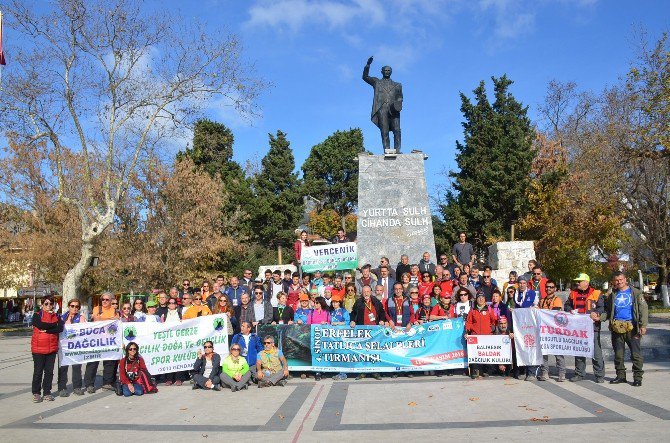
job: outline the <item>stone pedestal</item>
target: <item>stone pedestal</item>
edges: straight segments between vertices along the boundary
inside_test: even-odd
[[[535,254],[533,241],[510,241],[508,242],[498,242],[488,247],[488,263],[494,269],[493,276],[500,283],[506,281],[510,271],[515,270],[520,275],[528,271],[527,265],[529,260],[536,258]]]
[[[395,268],[402,254],[408,254],[411,263],[418,263],[424,252],[428,251],[435,262],[435,248],[431,215],[426,187],[423,152],[391,156],[377,155],[359,155],[358,210],[358,225],[357,230],[359,266],[369,263],[376,267],[382,255],[388,257],[391,265]]]

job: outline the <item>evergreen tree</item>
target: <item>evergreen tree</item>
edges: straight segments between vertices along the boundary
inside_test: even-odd
[[[305,195],[310,195],[324,202],[324,208],[333,209],[342,217],[353,212],[357,206],[358,196],[358,166],[357,155],[364,151],[362,130],[355,128],[347,131],[337,131],[321,143],[312,147],[310,154],[302,166],[304,184],[303,191]]]
[[[283,132],[278,130],[276,135],[269,134],[270,150],[262,160],[262,170],[253,180],[253,188],[255,192],[254,204],[250,208],[252,230],[255,238],[262,244],[292,244],[296,237],[294,231],[298,226],[302,215],[303,207],[301,184],[297,176],[293,171],[295,167],[295,160],[288,140]]]
[[[233,160],[233,152],[234,136],[231,130],[223,124],[205,119],[196,122],[194,128],[193,147],[177,154],[177,161],[187,157],[191,159],[196,166],[206,171],[212,178],[216,178],[222,181],[227,196],[224,200],[223,214],[237,214],[239,222],[235,227],[235,231],[227,233],[236,236],[240,241],[251,236],[251,228],[247,212],[254,199],[249,182],[242,167]]]
[[[531,166],[536,153],[533,147],[534,130],[527,115],[527,107],[518,102],[509,91],[512,81],[504,75],[499,78],[492,77],[495,101],[490,104],[483,80],[474,91],[474,104],[465,94],[461,94],[464,135],[463,143],[457,142],[457,163],[460,171],[449,173],[453,188],[446,194],[446,204],[441,206],[441,214],[445,220],[438,235],[442,239],[455,239],[458,230],[465,230],[474,245],[481,247],[506,238],[510,228],[525,212],[534,210],[527,203],[526,198],[530,181]]]

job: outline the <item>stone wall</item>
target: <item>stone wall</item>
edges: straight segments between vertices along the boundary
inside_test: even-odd
[[[520,275],[528,271],[527,264],[529,260],[536,259],[533,241],[509,241],[507,242],[498,242],[488,247],[488,263],[494,270],[492,274],[500,286],[508,279],[509,272],[513,270],[517,271]]]

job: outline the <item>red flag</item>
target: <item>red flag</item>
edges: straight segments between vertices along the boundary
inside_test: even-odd
[[[3,32],[2,25],[2,13],[0,13],[0,65],[6,65],[6,62],[4,57],[2,41]]]

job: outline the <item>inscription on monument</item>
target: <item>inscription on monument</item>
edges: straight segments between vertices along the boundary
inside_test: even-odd
[[[379,155],[360,155],[359,161],[358,243],[359,265],[369,263],[377,265],[381,256],[388,256],[394,268],[402,254],[408,254],[411,262],[418,263],[424,251],[429,251],[434,258],[435,252],[431,213],[428,201],[425,179],[423,154],[401,154],[392,159]]]

